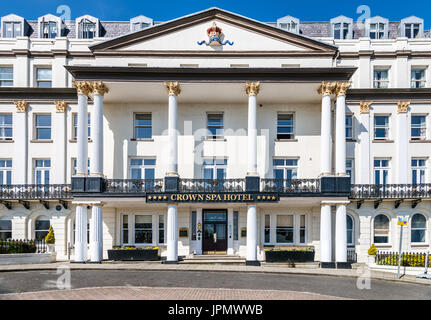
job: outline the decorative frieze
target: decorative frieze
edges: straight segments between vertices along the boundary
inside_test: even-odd
[[[14,101],[15,106],[16,104],[17,112],[19,113],[23,113],[27,112],[28,102],[24,100],[19,100],[21,101]]]
[[[360,113],[363,114],[369,114],[370,112],[370,107],[372,103],[371,101],[361,101],[360,104]]]
[[[173,95],[178,96],[181,92],[180,86],[178,81],[174,82],[165,82],[165,86],[168,92],[168,95]]]
[[[410,101],[399,101],[397,104],[397,109],[398,113],[407,113],[408,109],[408,108],[410,105]]]
[[[341,96],[345,96],[347,92],[347,91],[351,85],[351,83],[349,82],[337,82],[336,84],[335,93],[337,97]]]
[[[88,96],[89,93],[93,91],[91,82],[86,81],[73,81],[72,83],[77,89],[77,93],[80,94],[87,96]]]
[[[322,82],[322,83],[318,90],[318,93],[323,96],[329,96],[335,93],[335,90],[337,86],[337,82]]]
[[[101,81],[99,81],[91,83],[92,89],[93,94],[98,95],[104,96],[104,94],[109,92],[109,90],[107,86]]]
[[[54,103],[56,107],[56,112],[58,113],[62,113],[66,112],[67,107],[67,103],[64,101],[54,101]]]
[[[247,95],[252,96],[257,96],[260,90],[260,82],[246,82],[246,91]]]

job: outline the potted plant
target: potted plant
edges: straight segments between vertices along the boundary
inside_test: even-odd
[[[368,264],[371,264],[376,262],[377,249],[374,243],[373,243],[368,250]]]
[[[114,246],[112,250],[108,250],[108,260],[119,261],[156,261],[160,259],[158,252],[159,247],[146,247],[124,246]]]
[[[48,251],[50,253],[55,252],[55,238],[54,231],[52,225],[51,225],[49,229],[48,233],[45,238],[45,241],[47,245]]]
[[[315,253],[314,247],[274,247],[265,249],[265,258],[266,262],[313,262]]]

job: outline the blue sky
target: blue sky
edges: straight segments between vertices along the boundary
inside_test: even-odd
[[[358,6],[367,5],[370,9],[370,16],[381,15],[392,21],[396,21],[411,15],[419,16],[425,20],[425,29],[431,29],[431,0],[404,1],[396,0],[361,1],[351,0],[304,0],[300,1],[296,0],[206,0],[181,1],[165,0],[76,0],[72,1],[60,0],[30,0],[8,1],[3,0],[0,10],[0,15],[3,16],[10,13],[14,13],[25,17],[26,19],[33,20],[46,13],[56,14],[57,6],[66,5],[70,7],[72,19],[85,14],[91,14],[102,20],[128,20],[132,17],[142,14],[152,18],[156,21],[164,21],[172,19],[211,7],[217,7],[250,17],[262,21],[274,21],[279,17],[290,15],[297,17],[304,21],[327,21],[331,18],[342,14],[357,20],[363,13],[357,13]]]

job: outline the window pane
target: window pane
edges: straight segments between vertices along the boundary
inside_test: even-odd
[[[423,215],[419,214],[415,214],[412,219],[411,229],[412,228],[426,228],[426,219]]]
[[[39,126],[51,126],[51,116],[49,115],[37,115],[36,118],[36,125]]]
[[[136,129],[135,134],[137,139],[144,139],[151,138],[152,136],[152,131],[151,127],[136,127]]]
[[[293,227],[293,216],[291,215],[277,215],[277,227]]]
[[[43,140],[47,140],[51,139],[51,129],[49,128],[38,128],[37,131],[37,139]]]
[[[37,80],[51,80],[52,78],[52,72],[51,68],[37,68],[37,72],[36,77],[37,75]]]

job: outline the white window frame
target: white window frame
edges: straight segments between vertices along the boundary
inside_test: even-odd
[[[375,66],[373,70],[373,88],[378,89],[383,89],[390,88],[390,72],[391,68],[389,67],[381,66],[383,67]],[[379,72],[384,72],[386,71],[387,73],[387,78],[382,80],[383,79],[377,80],[376,77],[376,73]]]
[[[213,157],[215,158],[209,157],[205,157],[204,159],[203,157],[202,168],[202,178],[205,179],[205,169],[212,169],[213,175],[212,180],[218,180],[217,177],[217,170],[219,169],[223,169],[224,171],[224,175],[223,179],[225,179],[227,174],[228,160],[227,158],[223,158]],[[207,160],[212,160],[213,162],[212,164],[208,164],[204,162]],[[223,163],[219,162],[223,161]]]
[[[427,114],[411,114],[410,121],[410,139],[413,140],[417,141],[426,140],[427,138]],[[412,120],[414,116],[418,116],[423,117],[425,118],[424,125],[422,126],[414,125],[412,124]],[[421,132],[421,136],[413,136],[412,133],[412,129],[419,129],[423,132]]]
[[[411,226],[410,231],[410,238],[411,244],[420,245],[426,245],[428,242],[428,220],[426,215],[418,212],[416,212],[411,216],[410,223]],[[423,228],[413,228],[413,224],[412,224],[414,216],[417,216],[415,215],[420,215],[424,217],[425,219],[425,227]],[[424,230],[425,238],[423,242],[413,242],[412,239],[412,235],[413,231],[421,231],[419,230]]]
[[[128,171],[129,175],[129,179],[134,179],[136,178],[132,178],[132,171],[138,169],[140,169],[141,173],[141,179],[153,179],[153,178],[147,178],[146,175],[146,169],[153,169],[154,173],[154,178],[155,180],[156,174],[156,169],[157,161],[156,157],[137,157],[133,156],[135,157],[129,157],[128,165],[129,169]],[[132,165],[132,160],[142,160],[142,164],[140,165]],[[154,164],[145,164],[145,160],[154,160]]]
[[[48,229],[41,229],[37,230],[36,227],[37,221],[41,220],[42,221],[49,221],[51,227],[51,220],[48,216],[44,215],[40,215],[42,216],[39,216],[35,219],[34,224],[33,239],[36,239],[36,232],[44,232],[48,233],[49,231],[49,226]],[[49,219],[46,219],[47,218]]]
[[[284,180],[288,179],[287,176],[287,172],[292,169],[292,179],[296,179],[298,178],[299,164],[299,158],[295,157],[296,158],[284,157],[275,157],[277,158],[273,158],[272,167],[273,165],[273,178],[276,179],[274,172],[276,170],[283,170],[283,178]],[[286,160],[296,160],[298,164],[294,165],[286,165]],[[276,165],[274,164],[274,160],[283,160],[285,164],[281,165]]]
[[[411,160],[411,183],[414,184],[413,182],[414,174],[414,170],[416,170],[416,178],[418,182],[415,184],[422,184],[426,183],[428,177],[427,176],[427,158],[419,157],[412,157]],[[418,166],[420,165],[413,166],[413,161],[416,161],[414,160],[420,161],[424,161],[424,166]],[[422,172],[423,174],[423,181],[419,181],[422,179],[420,179]]]
[[[153,116],[151,112],[135,112],[133,115],[133,136],[135,140],[148,140],[153,138]],[[142,137],[138,138],[136,134],[136,128],[138,128],[139,127],[146,128],[150,128],[151,130],[151,136],[149,137]],[[136,123],[137,119],[137,115],[149,115],[151,123],[148,127],[148,125],[137,125]]]
[[[52,160],[48,158],[42,158],[40,159],[33,159],[33,184],[43,185],[45,185],[46,175],[48,175],[48,185],[49,185],[51,180],[51,176]],[[50,166],[46,166],[38,167],[37,165],[37,161],[46,161],[50,161]],[[37,182],[37,172],[40,171],[41,173],[41,183],[39,184]]]
[[[424,88],[426,87],[427,73],[427,67],[423,66],[412,66],[411,68],[410,79],[411,83],[410,87],[413,88]],[[413,78],[413,73],[418,71],[422,71],[423,72],[423,76],[421,79],[417,80]]]
[[[76,38],[82,39],[86,39],[91,40],[91,39],[99,37],[100,33],[99,19],[89,15],[85,15],[80,17],[76,18],[75,23],[76,27]],[[85,38],[83,37],[84,33],[84,31],[83,30],[81,34],[81,25],[82,23],[86,23],[89,22],[95,25],[94,35],[93,38],[88,38],[90,37]]]
[[[424,20],[418,17],[414,16],[410,16],[410,17],[405,18],[400,21],[400,36],[403,37],[407,37],[406,29],[407,25],[413,26],[414,25],[419,25],[418,35],[417,35],[416,39],[419,38],[423,38],[424,36]],[[410,37],[410,39],[415,39],[414,37]],[[410,34],[413,35],[413,33]]]
[[[2,37],[5,38],[15,38],[19,36],[24,36],[26,29],[25,31],[26,26],[25,19],[22,17],[18,16],[14,14],[10,14],[1,18],[1,23]],[[6,37],[6,25],[7,23],[20,24],[20,30],[19,34],[15,34],[15,29],[14,27],[12,33],[13,31],[12,37]]]
[[[52,117],[51,113],[35,113],[33,118],[34,120],[34,129],[33,127],[34,133],[34,140],[41,141],[48,141],[52,140]],[[37,117],[39,116],[50,116],[50,118],[51,124],[48,126],[38,126],[37,123]],[[49,139],[39,139],[38,134],[38,129],[46,129],[49,128],[50,130],[50,135]]]
[[[14,160],[10,159],[2,159],[4,158],[0,159],[0,165],[4,162],[4,166],[0,166],[0,174],[1,173],[2,173],[0,177],[0,185],[8,185],[12,184],[13,180],[12,174],[13,172],[12,167],[13,163],[11,162]],[[10,183],[8,183],[8,175],[10,178]],[[8,166],[8,163],[10,163],[10,166]]]
[[[72,171],[71,172],[71,176],[76,176],[77,170],[77,158],[71,158],[71,167]],[[87,163],[88,167],[88,171],[87,173],[89,176],[90,172],[90,158],[88,158],[88,162]]]
[[[353,113],[346,113],[346,122],[345,126],[346,130],[346,139],[348,140],[352,140],[354,137],[354,117]],[[347,118],[350,117],[351,119],[351,124],[349,127],[347,124]],[[350,129],[351,134],[352,135],[348,136],[347,131],[348,133],[348,129]]]
[[[47,14],[38,18],[38,22],[39,38],[45,38],[51,39],[62,36],[62,31],[63,23],[60,17],[55,16],[51,14]],[[44,28],[46,23],[50,24],[55,23],[56,25],[56,36],[52,38],[50,33],[47,38],[45,35]]]
[[[373,242],[376,246],[383,245],[387,245],[391,243],[391,217],[384,213],[380,213],[375,215],[372,221],[372,227],[373,231],[372,236],[372,244]],[[384,229],[376,229],[375,226],[375,221],[377,216],[378,216],[381,215],[385,216],[388,220],[387,242],[383,243],[384,242],[378,243],[376,243],[375,240],[376,234],[376,230],[386,230]]]
[[[133,214],[133,230],[132,234],[133,238],[133,242],[132,244],[136,246],[148,246],[153,245],[154,241],[154,233],[155,229],[153,217],[153,214],[149,213],[137,213]],[[148,228],[137,229],[136,226],[136,217],[138,216],[150,216],[151,218],[151,243],[136,243],[136,231],[139,230],[148,230]]]
[[[5,230],[0,229],[0,234],[6,233],[10,233],[10,238],[5,238],[8,239],[13,239],[13,221],[12,217],[4,216],[0,216],[0,221],[9,221],[10,223],[10,229],[3,229]],[[1,236],[0,239],[1,241]]]
[[[76,141],[77,140],[78,128],[78,114],[77,112],[73,112],[72,115],[72,123],[71,128],[72,132],[71,133],[72,141]],[[91,114],[92,113],[88,112],[88,118],[87,116],[88,122],[88,140],[91,140]]]
[[[276,126],[277,127],[276,136],[277,140],[294,140],[296,136],[295,130],[296,132],[296,125],[295,127],[296,121],[295,112],[279,112],[277,113]],[[290,133],[291,137],[292,138],[280,138],[278,137],[279,133],[279,128],[292,128],[292,133]],[[284,116],[287,115],[292,117],[292,125],[279,125],[279,116]]]
[[[308,215],[306,214],[299,214],[298,217],[298,244],[302,245],[306,245],[308,242],[308,237],[307,233],[308,229]],[[301,242],[301,231],[304,231],[304,242]],[[304,217],[304,227],[301,226],[301,217]]]
[[[276,214],[275,217],[275,241],[274,241],[276,245],[293,245],[297,244],[296,238],[297,230],[295,230],[295,215],[293,214]],[[293,235],[292,237],[293,241],[291,242],[278,242],[277,237],[277,230],[281,228],[278,227],[278,216],[291,216],[292,218],[292,227],[288,227],[282,228],[280,229],[285,229],[287,230],[292,229]]]
[[[290,16],[287,16],[277,19],[277,27],[283,30],[293,33],[299,34],[300,28],[300,20],[297,18]],[[286,26],[286,28],[283,27]]]
[[[34,71],[35,87],[40,88],[52,88],[53,81],[52,76],[52,66],[35,66]],[[38,70],[50,70],[51,72],[51,77],[48,81],[48,79],[39,79],[38,76]],[[49,83],[50,85],[46,87],[42,86],[39,85],[42,83]]]
[[[11,78],[9,79],[0,79],[0,87],[13,87],[14,83],[14,67],[10,65],[0,65],[0,68],[8,68],[12,70],[12,72],[10,73],[3,73],[6,74],[10,74],[11,76]],[[6,85],[6,83],[10,83],[11,81],[11,84],[10,85]]]
[[[132,244],[130,242],[131,238],[130,236],[131,226],[130,221],[131,219],[131,215],[124,213],[123,212],[120,216],[120,223],[121,229],[120,233],[121,245],[128,245]],[[128,242],[125,242],[124,239],[124,231],[127,231]],[[127,217],[127,229],[124,228],[124,217]]]
[[[1,131],[0,132],[4,132],[7,129],[11,129],[12,131],[12,133],[10,137],[5,136],[7,135],[2,135],[0,136],[0,140],[13,140],[13,114],[11,113],[0,113],[0,116],[10,116],[12,121],[10,125],[8,124],[1,124],[0,122],[0,127]]]
[[[383,178],[383,173],[386,169],[387,173],[387,181],[386,185],[389,184],[390,184],[391,178],[391,159],[387,158],[374,158],[373,163],[373,176],[374,184],[384,185],[382,184],[384,183],[377,183],[377,181],[375,179],[375,175],[376,171],[380,171],[380,176],[382,180]],[[388,161],[388,166],[386,167],[379,166],[379,167],[374,166],[374,161],[381,161],[384,160]]]
[[[374,114],[373,119],[373,139],[376,140],[380,140],[384,141],[386,140],[390,140],[391,134],[390,128],[391,124],[391,115],[389,114]],[[376,124],[376,117],[386,117],[388,118],[387,125],[383,126],[379,125],[378,127]],[[376,129],[385,129],[386,135],[385,133],[385,137],[376,137]]]
[[[166,215],[164,214],[157,214],[157,242],[159,245],[163,245],[167,243],[166,238],[166,221],[167,223]],[[163,230],[163,242],[160,241],[160,231]],[[161,216],[163,219],[163,228],[160,228],[160,220]]]
[[[144,29],[151,27],[155,24],[154,23],[153,19],[150,18],[143,15],[140,15],[130,19],[130,32],[137,32]],[[135,26],[139,25],[139,28],[137,29],[136,30]],[[145,26],[143,29],[143,24],[145,24]]]
[[[351,173],[350,177],[352,185],[354,183],[355,179],[355,158],[347,158],[346,160],[346,174],[348,174],[347,172],[350,171]],[[348,164],[350,161],[351,165],[349,168]]]
[[[384,39],[388,39],[388,29],[389,23],[388,19],[378,16],[376,16],[371,18],[367,18],[365,21],[366,34],[370,39],[375,40]],[[380,27],[382,24],[384,28],[382,37],[381,35],[380,37]],[[375,38],[371,38],[371,32],[373,32],[373,31],[377,34]],[[371,28],[374,24],[377,28],[372,31]]]
[[[207,139],[213,140],[224,139],[224,113],[222,112],[207,112],[206,117],[207,124],[206,122],[208,134]],[[214,115],[221,116],[221,126],[218,125],[217,126],[209,124],[209,117]],[[211,134],[210,127],[214,127],[219,128],[215,133],[214,135]]]
[[[354,246],[355,244],[355,221],[352,215],[348,214],[346,214],[346,220],[348,216],[352,221],[352,226],[351,233],[352,235],[351,240],[352,240],[350,243],[346,233],[347,242],[347,245],[350,246]],[[346,232],[350,230],[351,229],[347,229],[347,220],[346,222]]]
[[[272,230],[271,225],[272,215],[270,214],[264,214],[263,217],[264,217],[263,226],[264,231],[263,236],[264,244],[268,245],[272,243],[271,238],[272,238],[271,233]],[[266,241],[265,234],[266,230],[268,230],[269,234],[269,241]],[[269,226],[266,225],[266,217],[269,217]]]
[[[353,19],[345,16],[339,16],[330,20],[331,30],[331,35],[335,40],[341,39],[339,40],[352,39],[353,37]],[[340,23],[340,38],[335,38],[335,26]],[[347,25],[347,33],[344,38],[344,29],[346,23]]]

